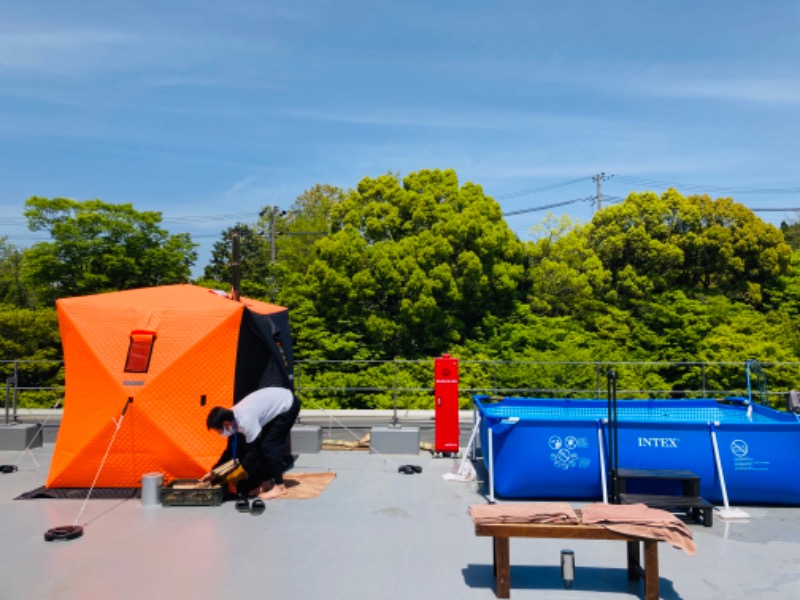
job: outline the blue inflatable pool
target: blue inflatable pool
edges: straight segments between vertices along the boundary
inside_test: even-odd
[[[719,459],[729,502],[743,504],[800,505],[800,417],[746,401],[719,402],[713,399],[688,400],[621,400],[617,402],[617,431],[618,467],[622,469],[663,469],[690,470],[701,477],[701,496],[719,504],[723,497],[712,434],[712,425],[715,431]],[[485,396],[476,396],[473,401],[481,419],[480,436],[483,458],[491,474],[493,490],[498,496],[515,499],[577,499],[596,500],[603,497],[604,470],[609,466],[609,445],[608,402],[604,400],[578,399],[507,398],[494,404]]]

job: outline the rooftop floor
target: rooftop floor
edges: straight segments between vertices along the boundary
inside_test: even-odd
[[[53,450],[52,441],[28,453],[0,451],[0,464],[19,464],[19,472],[0,475],[0,512],[4,520],[0,540],[0,560],[4,573],[0,594],[2,600],[71,599],[167,600],[246,597],[338,600],[368,598],[387,600],[430,599],[494,599],[491,540],[475,537],[467,506],[486,502],[483,482],[448,482],[441,477],[459,463],[454,458],[435,458],[425,451],[413,456],[372,454],[362,451],[326,451],[298,456],[296,471],[337,473],[331,484],[315,500],[270,500],[263,515],[239,514],[230,502],[218,507],[177,507],[143,506],[139,499],[117,500],[89,499],[78,523],[84,526],[84,536],[73,541],[45,542],[43,536],[49,528],[74,524],[85,502],[61,499],[13,500],[45,483]],[[698,550],[694,557],[660,543],[660,585],[662,599],[784,599],[798,596],[800,584],[800,508],[741,507],[752,516],[748,522],[729,522],[716,518],[711,528],[690,524]],[[643,597],[643,584],[626,580],[625,545],[610,541],[516,540],[511,541],[511,597],[517,600],[529,598],[607,599]],[[560,550],[567,548],[575,551],[576,577],[572,590],[564,588],[560,573]],[[399,474],[398,465],[419,464],[424,470],[418,475]]]

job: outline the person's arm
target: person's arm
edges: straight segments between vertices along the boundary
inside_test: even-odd
[[[234,436],[238,436],[237,445],[238,443],[238,448],[242,448],[244,444],[244,436],[240,434],[236,433],[227,438],[227,442],[226,447],[219,459],[212,468],[216,468],[225,463],[233,459],[233,444]]]
[[[229,461],[233,458],[233,436],[230,436],[227,440],[226,447],[219,459],[213,466],[211,471],[202,476],[199,480],[199,482],[208,482],[212,480],[213,476],[212,471],[221,465]],[[244,436],[240,434],[233,434],[240,436],[237,442],[240,449],[244,446]]]

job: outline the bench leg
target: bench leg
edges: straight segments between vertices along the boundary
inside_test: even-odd
[[[510,598],[510,565],[509,538],[505,537],[494,537],[494,569],[496,580],[496,596],[499,598]]]
[[[633,581],[638,581],[640,578],[641,569],[640,556],[640,546],[638,541],[627,541],[627,556],[628,580]]]
[[[645,563],[644,567],[645,581],[645,596],[646,600],[659,600],[660,596],[659,583],[658,540],[645,540],[644,545]]]

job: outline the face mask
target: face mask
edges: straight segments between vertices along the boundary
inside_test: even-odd
[[[222,432],[222,436],[227,438],[234,434],[235,431],[234,428],[226,424],[223,428]]]

